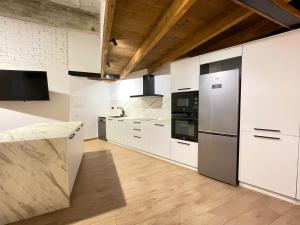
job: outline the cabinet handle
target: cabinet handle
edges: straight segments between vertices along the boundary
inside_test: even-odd
[[[189,146],[191,145],[189,143],[179,142],[179,141],[176,143]]]
[[[140,138],[142,137],[137,136],[133,136],[133,137],[141,139]]]
[[[141,122],[133,122],[136,124],[141,124]]]
[[[141,131],[141,129],[132,129],[135,131]]]
[[[112,121],[112,119],[109,119],[107,120]]]
[[[76,129],[76,131],[80,131],[81,128],[80,127]]]
[[[81,124],[81,127],[85,126],[83,125],[85,124]]]
[[[281,131],[280,130],[268,129],[258,128],[254,128],[255,131],[264,131],[273,132],[280,133]]]
[[[118,120],[119,122],[123,122],[125,120]]]
[[[156,126],[164,127],[166,125],[160,124],[153,124]]]
[[[192,88],[181,88],[177,89],[178,91],[185,90],[190,90]]]
[[[73,134],[69,137],[69,139],[73,139],[75,137],[75,133]]]
[[[280,140],[280,138],[276,137],[271,137],[258,135],[254,135],[254,137],[259,138],[267,139],[276,140]]]

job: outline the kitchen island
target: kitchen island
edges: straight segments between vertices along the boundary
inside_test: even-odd
[[[6,224],[32,217],[62,209],[70,206],[70,197],[75,179],[80,165],[83,153],[83,124],[80,122],[57,122],[55,123],[48,123],[36,124],[0,133],[0,225]]]

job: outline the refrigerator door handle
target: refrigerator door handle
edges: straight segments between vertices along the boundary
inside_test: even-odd
[[[198,130],[198,133],[201,133],[215,135],[225,136],[232,137],[236,137],[239,135],[235,134],[231,134],[225,133],[214,132],[208,131]]]
[[[282,138],[276,137],[263,136],[259,135],[254,135],[255,138],[260,138],[274,140],[279,140]]]

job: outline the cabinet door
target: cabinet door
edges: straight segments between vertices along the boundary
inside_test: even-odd
[[[171,142],[171,159],[178,162],[197,168],[198,166],[198,143],[191,142],[179,140],[177,139],[172,139]]]
[[[274,37],[269,38],[244,45],[243,50],[242,80],[241,97],[241,130],[248,131],[253,131],[254,128],[277,130],[282,134],[299,136],[299,127],[300,103],[299,88],[300,78],[299,73],[300,69],[300,65],[299,61],[300,57],[300,31],[296,31]]]
[[[107,121],[106,126],[106,130],[107,140],[115,141],[114,133],[115,131],[115,123],[114,119],[110,118],[108,118]]]
[[[200,67],[200,63],[198,55],[197,57],[188,58],[176,61],[172,63],[171,64],[171,86],[172,92],[183,92],[188,91],[199,90],[199,83]]]
[[[265,133],[241,132],[240,141],[240,151],[239,155],[240,159],[239,164],[239,180],[248,184],[272,191],[280,194],[294,198],[296,194],[297,165],[298,153],[298,143],[299,139],[298,137],[278,135],[266,135]]]
[[[128,133],[126,120],[122,119],[117,119],[115,123],[115,142],[125,145],[126,145],[127,141],[127,133]]]
[[[158,123],[151,123],[150,125],[150,129],[149,136],[150,134],[149,147],[149,152],[156,155],[166,158],[170,158],[170,154],[171,134],[171,128],[169,124],[165,124],[157,122]]]

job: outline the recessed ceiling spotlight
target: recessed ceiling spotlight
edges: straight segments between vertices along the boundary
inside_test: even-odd
[[[115,47],[118,45],[116,39],[114,38],[113,37],[110,41],[111,44]]]

